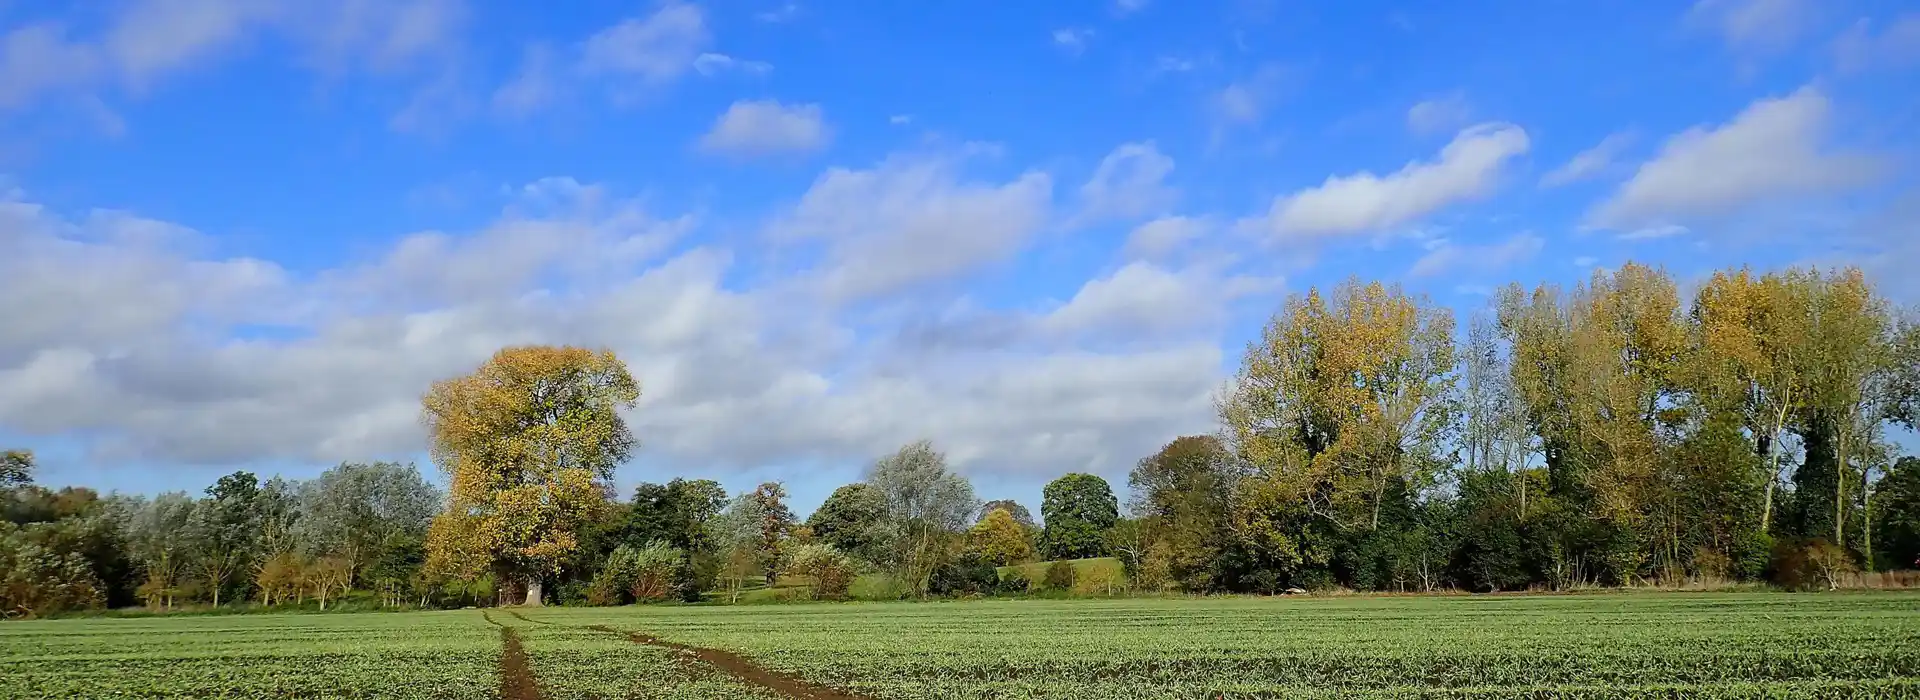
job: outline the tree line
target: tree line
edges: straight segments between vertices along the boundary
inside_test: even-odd
[[[641,484],[624,502],[611,489],[613,473],[640,445],[620,416],[637,403],[641,386],[612,352],[570,347],[506,347],[470,374],[435,383],[421,399],[434,462],[447,477],[444,493],[403,464],[343,464],[304,484],[232,473],[195,498],[179,492],[149,498],[34,486],[30,453],[10,451],[0,463],[6,523],[0,525],[0,608],[15,616],[89,607],[233,602],[323,606],[346,595],[392,607],[492,602],[615,604],[654,600],[735,599],[784,575],[804,580],[812,598],[845,598],[857,580],[880,581],[879,597],[1022,592],[1035,583],[996,567],[1048,559],[1118,557],[1132,590],[1275,593],[1295,589],[1482,590],[1771,580],[1790,587],[1838,586],[1853,572],[1915,567],[1920,556],[1920,459],[1899,456],[1887,433],[1920,416],[1920,323],[1878,295],[1858,269],[1721,270],[1687,295],[1666,271],[1630,263],[1571,287],[1510,285],[1461,325],[1448,309],[1393,285],[1355,281],[1289,296],[1218,395],[1219,432],[1179,437],[1133,467],[1125,516],[1108,482],[1092,474],[1066,474],[1044,487],[1040,521],[1014,500],[984,502],[930,441],[917,441],[873,462],[860,482],[839,487],[805,522],[794,517],[779,482],[731,495],[710,479]],[[1042,585],[1071,585],[1072,566],[1053,566]]]

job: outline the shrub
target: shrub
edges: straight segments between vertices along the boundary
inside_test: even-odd
[[[811,577],[813,581],[810,596],[816,600],[837,600],[846,598],[856,574],[856,568],[851,558],[830,544],[820,543],[798,545],[792,552],[788,566],[790,573]]]
[[[1043,579],[1043,586],[1048,589],[1062,591],[1069,591],[1073,588],[1076,578],[1076,571],[1072,563],[1068,561],[1055,561],[1046,568]]]
[[[997,592],[1003,595],[1017,595],[1027,593],[1032,587],[1030,579],[1018,569],[1010,569],[999,579]]]
[[[937,595],[975,595],[992,593],[999,584],[997,569],[989,562],[975,555],[967,555],[935,568],[929,577],[928,591]]]
[[[1801,541],[1784,540],[1775,545],[1772,566],[1774,582],[1784,587],[1797,590],[1835,589],[1855,568],[1851,553],[1823,539]]]
[[[656,540],[633,552],[632,575],[629,584],[630,593],[636,602],[647,602],[665,600],[675,592],[675,586],[681,577],[680,572],[685,563],[683,551],[664,542]]]

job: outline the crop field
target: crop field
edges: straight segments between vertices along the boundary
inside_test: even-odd
[[[1610,593],[1583,596],[1371,598],[1053,600],[686,607],[676,606],[16,622],[0,625],[0,698],[759,698],[1027,698],[1562,697],[1920,697],[1920,594],[1632,594]]]

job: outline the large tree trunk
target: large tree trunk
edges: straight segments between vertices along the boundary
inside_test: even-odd
[[[543,600],[542,582],[537,578],[530,578],[526,585],[527,594],[524,603],[525,605],[530,606],[539,607],[544,605]]]

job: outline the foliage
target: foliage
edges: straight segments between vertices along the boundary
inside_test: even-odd
[[[865,481],[881,494],[885,507],[889,547],[881,565],[894,573],[915,592],[928,590],[928,578],[948,550],[949,544],[979,508],[972,486],[962,477],[948,470],[944,456],[925,440],[906,445],[893,454],[878,460],[869,471]]]
[[[617,411],[634,406],[641,390],[622,362],[609,351],[596,352],[582,348],[533,346],[502,349],[471,375],[436,382],[422,400],[435,460],[448,475],[451,486],[448,507],[429,530],[429,564],[448,573],[500,568],[527,579],[530,603],[539,604],[539,578],[556,570],[577,545],[577,531],[606,504],[605,483],[637,444]]]
[[[979,518],[983,520],[997,510],[1005,510],[1012,516],[1015,521],[1024,527],[1031,528],[1037,526],[1028,508],[1011,499],[999,499],[986,502],[980,507]]]
[[[35,617],[69,610],[99,607],[105,603],[104,585],[94,574],[92,568],[84,557],[58,545],[58,525],[40,523],[23,526],[0,522],[0,618]]]
[[[788,571],[813,579],[809,597],[815,600],[837,600],[846,598],[857,573],[854,563],[849,556],[828,543],[811,543],[796,547],[791,554]]]
[[[34,459],[33,453],[29,450],[7,450],[0,453],[0,488],[11,487],[28,484],[33,481]]]
[[[1070,591],[1074,586],[1076,575],[1076,569],[1070,561],[1056,561],[1047,566],[1041,585],[1048,589],[1058,591]]]
[[[758,547],[763,561],[765,581],[769,585],[774,584],[786,558],[787,541],[795,524],[795,518],[785,503],[786,493],[783,486],[775,481],[760,485],[747,496],[755,502],[755,510],[758,514]]]
[[[1028,593],[1032,588],[1032,582],[1021,570],[1014,568],[1001,573],[997,589],[997,593],[1004,595],[1016,595]]]
[[[931,573],[927,586],[928,592],[937,595],[959,596],[964,595],[990,595],[998,589],[1000,579],[997,568],[991,563],[977,556],[964,555],[936,566]]]
[[[1035,551],[1026,531],[1009,511],[1002,509],[993,511],[977,523],[968,531],[967,552],[998,566],[1023,563],[1032,559]]]
[[[1084,558],[1104,555],[1104,533],[1118,517],[1118,503],[1106,481],[1093,474],[1071,473],[1053,480],[1044,488],[1042,510],[1045,526],[1042,538],[1042,548],[1048,557],[1060,559]]]
[[[342,463],[298,487],[298,511],[291,531],[301,550],[310,556],[337,556],[347,562],[356,581],[361,570],[381,554],[383,546],[395,539],[423,539],[434,514],[443,508],[441,491],[425,480],[414,466],[388,462]]]
[[[882,560],[888,555],[884,548],[890,543],[885,495],[867,483],[855,483],[838,487],[807,520],[806,524],[818,540],[832,545],[842,552],[872,561]]]
[[[1874,535],[1882,568],[1907,568],[1920,569],[1920,457],[1903,457],[1875,487]]]

